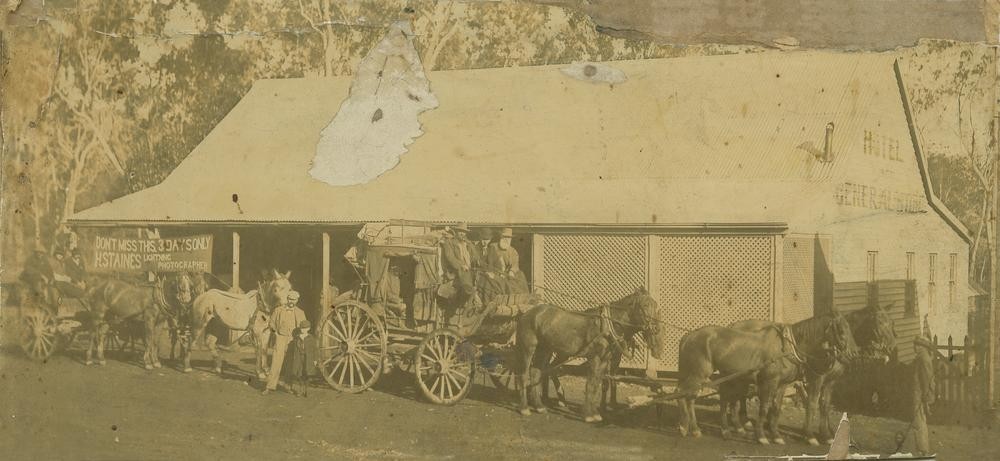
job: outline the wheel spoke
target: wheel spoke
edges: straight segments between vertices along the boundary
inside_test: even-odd
[[[468,376],[453,370],[449,370],[448,375],[455,379],[457,385],[463,388],[464,383],[468,382]],[[461,378],[461,384],[458,379],[458,378]]]
[[[364,376],[365,376],[364,371],[361,365],[362,361],[359,357],[355,356],[354,359],[355,366],[357,370],[357,374],[359,381],[359,385],[363,385],[367,380]]]
[[[340,310],[335,311],[338,323],[340,323],[341,329],[337,331],[343,333],[343,341],[345,342],[349,338],[348,334],[348,330],[346,325],[341,315]]]
[[[346,372],[347,372],[348,363],[350,356],[345,356],[347,357],[343,359],[339,362],[344,364],[344,366],[340,369],[340,373],[338,381],[341,385],[343,385]]]
[[[445,387],[447,387],[447,394],[449,399],[454,396],[454,393],[452,385],[452,381],[450,377],[446,374],[444,374],[444,377]],[[442,399],[444,399],[444,397],[442,394]]]
[[[375,373],[375,370],[363,359],[361,357],[357,357],[357,361],[361,366],[362,364],[366,370],[372,375],[376,374]],[[360,372],[360,366],[359,368],[359,374]]]
[[[339,351],[341,352],[332,355],[323,362],[324,364],[334,360],[345,355],[343,351]]]
[[[432,394],[434,394],[437,388],[440,383],[441,379],[440,375],[439,375],[437,376],[436,376],[432,386],[431,385],[430,392]]]
[[[421,358],[430,363],[437,363],[437,360],[434,358],[428,357],[427,355],[421,354]]]
[[[354,308],[351,308],[347,313],[347,327],[345,331],[347,339],[353,338],[355,332],[353,320],[354,316]]]
[[[360,343],[360,338],[364,332],[364,327],[368,325],[369,319],[366,315],[362,320],[363,323],[359,322],[356,329],[356,333],[354,339]]]
[[[355,368],[354,357],[352,356],[348,356],[348,361],[350,368],[349,375],[350,387],[354,387],[355,378]]]
[[[362,349],[356,349],[357,354],[361,359],[361,356],[367,357],[369,359],[373,362],[377,364],[379,360],[379,358],[370,353],[369,352]]]
[[[338,336],[335,336],[329,332],[324,332],[325,335],[339,342],[345,342],[347,338],[344,334],[331,320],[326,323],[329,325],[329,330],[332,330]]]
[[[330,380],[333,380],[337,370],[342,363],[342,361],[337,361],[339,362],[334,363],[333,367],[330,369],[330,373],[327,375]]]
[[[444,396],[445,386],[443,382],[439,389],[439,395],[441,400],[443,401],[445,400]],[[443,376],[439,375],[438,379],[447,382],[446,378]]]
[[[379,331],[377,328],[373,328],[371,332],[357,340],[358,343],[366,343],[366,340],[379,333]]]

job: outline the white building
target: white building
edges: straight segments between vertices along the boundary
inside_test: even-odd
[[[513,226],[521,239],[523,267],[535,285],[603,302],[645,284],[657,299],[677,341],[684,329],[754,317],[794,322],[838,303],[833,284],[881,279],[914,279],[917,299],[907,317],[927,320],[934,334],[964,338],[967,324],[969,234],[932,194],[901,77],[892,54],[846,54],[823,52],[776,53],[611,62],[628,80],[612,86],[569,77],[554,66],[429,72],[428,76],[440,106],[419,116],[423,131],[396,167],[365,185],[333,187],[307,174],[320,134],[349,92],[350,77],[261,80],[162,184],[79,213],[70,220],[78,226],[156,226],[162,229],[207,229],[217,235],[219,259],[253,263],[246,251],[295,254],[315,274],[297,282],[318,307],[330,268],[340,260],[336,241],[350,237],[361,223],[399,219],[446,223],[465,221],[474,227]],[[670,371],[676,363],[670,359],[654,367]]]

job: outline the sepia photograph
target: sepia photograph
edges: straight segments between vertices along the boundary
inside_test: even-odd
[[[1000,459],[1000,80],[1000,0],[5,0],[0,7],[0,458],[14,460],[622,460],[765,461],[882,459],[935,461]]]

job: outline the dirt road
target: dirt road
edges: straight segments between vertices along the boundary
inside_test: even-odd
[[[719,460],[728,453],[759,454],[797,454],[818,452],[790,436],[790,445],[763,447],[749,441],[724,441],[718,437],[717,414],[712,410],[702,411],[706,436],[700,439],[682,439],[673,427],[676,411],[670,406],[664,426],[658,425],[651,407],[613,415],[603,425],[585,425],[571,409],[523,418],[513,410],[513,397],[499,392],[479,378],[469,398],[452,408],[426,404],[415,394],[411,378],[402,372],[383,378],[376,390],[348,396],[327,388],[313,387],[306,399],[284,393],[262,396],[250,374],[250,356],[228,356],[231,367],[223,379],[206,371],[211,367],[204,354],[195,362],[196,372],[184,375],[165,362],[166,368],[147,373],[132,357],[112,356],[106,367],[83,366],[79,350],[57,355],[44,364],[27,361],[17,350],[0,351],[0,451],[5,459],[528,459]],[[941,459],[1000,459],[999,431],[979,428],[933,427]],[[893,433],[906,427],[904,422],[860,417],[854,418],[855,441],[867,450],[890,451]],[[582,386],[579,378],[567,378],[570,402],[580,402]],[[791,433],[799,424],[801,412],[791,407],[783,421]]]

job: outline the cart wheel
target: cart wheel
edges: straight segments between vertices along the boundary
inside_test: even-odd
[[[384,361],[387,350],[387,335],[380,320],[367,306],[355,301],[349,301],[334,307],[323,323],[321,329],[320,368],[327,383],[334,388],[342,392],[357,393],[369,388],[378,380],[384,370]]]
[[[475,367],[475,349],[471,344],[463,342],[462,338],[453,329],[437,329],[426,335],[419,345],[416,354],[415,371],[417,382],[423,394],[433,403],[445,405],[452,405],[462,400],[468,393],[472,386]]]
[[[40,361],[47,359],[56,351],[58,338],[56,319],[46,309],[36,309],[22,317],[21,334],[21,347],[30,358]]]

